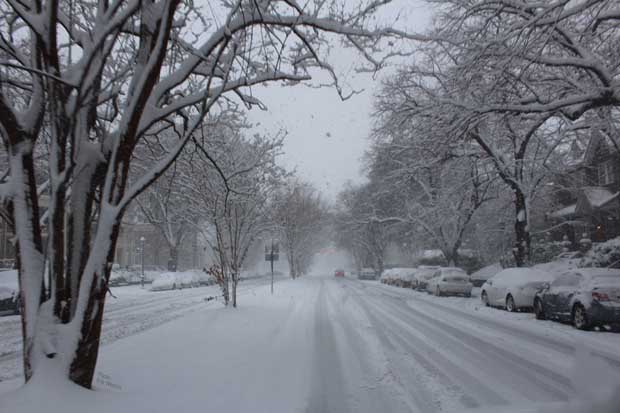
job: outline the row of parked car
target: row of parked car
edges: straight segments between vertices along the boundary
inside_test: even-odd
[[[620,270],[601,268],[578,268],[557,272],[551,272],[533,268],[512,268],[503,270],[486,281],[481,288],[481,301],[488,306],[503,308],[509,311],[529,311],[533,310],[537,319],[549,319],[571,323],[578,329],[586,330],[597,326],[620,325]]]
[[[508,311],[533,311],[537,319],[548,319],[571,323],[578,329],[586,330],[597,326],[620,325],[620,270],[601,268],[512,268],[502,269],[497,266],[494,274],[485,274],[483,282],[477,281],[480,274],[469,276],[460,268],[421,266],[417,268],[397,268],[385,270],[380,277],[381,283],[407,288],[423,290],[436,295],[461,295],[469,297],[475,284],[480,285],[480,298],[485,306],[504,309]]]
[[[380,277],[380,281],[385,284],[420,290],[425,290],[430,293],[440,296],[445,295],[462,295],[470,298],[473,286],[466,272],[460,268],[449,267],[421,266],[416,268],[396,268],[385,270]]]

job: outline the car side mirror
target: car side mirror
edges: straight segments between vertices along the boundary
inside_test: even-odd
[[[493,284],[491,280],[488,280],[487,283],[488,285],[492,285]]]

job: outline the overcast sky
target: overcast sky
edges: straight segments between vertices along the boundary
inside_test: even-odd
[[[281,162],[288,168],[295,168],[299,176],[311,182],[328,197],[333,199],[347,181],[361,182],[363,174],[361,170],[363,153],[368,146],[368,138],[371,126],[372,96],[383,74],[374,79],[369,74],[346,75],[346,81],[352,85],[355,90],[364,89],[364,92],[342,102],[335,90],[327,88],[316,89],[303,86],[283,87],[273,85],[255,88],[252,92],[268,106],[268,111],[250,110],[249,119],[257,125],[258,132],[273,133],[284,128],[288,133]],[[411,31],[422,31],[430,22],[430,12],[427,6],[416,0],[398,0],[381,14],[381,18],[392,20],[400,12],[399,28]],[[348,51],[336,48],[334,58],[330,62],[340,71],[347,71],[352,65],[356,56]]]

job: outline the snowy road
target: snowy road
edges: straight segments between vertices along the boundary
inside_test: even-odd
[[[120,296],[118,307],[111,306],[107,318],[105,340],[115,342],[102,348],[98,375],[110,383],[98,383],[104,403],[101,411],[122,410],[131,405],[134,411],[164,412],[177,411],[202,411],[332,413],[463,411],[467,408],[506,411],[506,406],[554,403],[582,397],[584,392],[575,384],[573,372],[578,349],[587,348],[594,354],[588,363],[600,372],[599,365],[620,368],[620,334],[575,331],[570,326],[533,320],[531,314],[513,314],[481,307],[475,299],[434,297],[421,293],[358,280],[308,276],[278,283],[275,296],[270,296],[268,286],[251,287],[236,310],[202,303],[205,289],[159,295],[154,303],[150,296],[136,297],[133,305]],[[178,319],[135,335],[133,330],[148,326],[153,313]],[[38,406],[21,393],[29,412]],[[88,411],[100,412],[89,404]]]

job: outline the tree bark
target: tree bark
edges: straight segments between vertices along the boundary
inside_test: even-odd
[[[70,367],[69,376],[72,381],[81,386],[89,389],[91,388],[97,361],[99,348],[105,300],[108,289],[108,283],[111,270],[111,266],[106,265],[106,262],[113,262],[114,258],[116,244],[120,229],[120,218],[118,218],[112,228],[105,261],[96,271],[101,271],[100,277],[95,277],[92,283],[85,313],[82,320],[80,341],[79,339],[74,357]]]
[[[174,272],[176,272],[178,267],[178,246],[170,246],[169,251],[170,258],[168,264],[168,270]]]
[[[238,278],[238,274],[233,274],[232,279],[232,304],[235,309],[237,306],[237,288]]]
[[[515,191],[515,206],[516,210],[515,225],[514,224],[516,238],[515,245],[513,249],[513,253],[517,267],[522,267],[527,265],[530,259],[531,241],[528,224],[528,215],[526,198],[522,191],[518,187]]]

